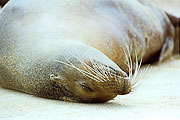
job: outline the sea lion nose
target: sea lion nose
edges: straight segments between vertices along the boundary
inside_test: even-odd
[[[131,84],[129,80],[129,77],[123,77],[116,75],[112,75],[107,78],[109,79],[101,83],[101,86],[103,86],[103,88],[106,92],[106,93],[110,94],[123,95],[127,94],[131,92]]]
[[[125,78],[124,83],[121,95],[125,95],[130,93],[131,91],[131,86],[132,88],[131,83],[127,78],[126,80]]]

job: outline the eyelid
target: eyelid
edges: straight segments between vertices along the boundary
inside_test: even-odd
[[[84,90],[91,92],[94,92],[91,88],[86,85],[87,84],[81,83],[83,84],[80,84]]]

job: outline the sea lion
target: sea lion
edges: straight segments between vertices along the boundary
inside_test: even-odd
[[[132,73],[133,69],[139,71],[138,61],[142,59],[145,62],[152,58],[157,53],[160,51],[160,61],[166,58],[172,53],[173,45],[174,29],[165,13],[154,7],[149,4],[133,0],[91,0],[87,1],[81,0],[54,0],[50,1],[40,0],[11,0],[3,9],[0,15],[0,85],[3,87],[20,91],[42,97],[62,100],[76,102],[105,102],[112,99],[116,96],[130,93],[135,82]]]

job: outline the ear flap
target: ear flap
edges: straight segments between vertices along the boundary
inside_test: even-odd
[[[52,74],[48,77],[50,77],[50,79],[54,81],[60,85],[63,83],[64,79],[64,78],[59,75],[53,74]]]

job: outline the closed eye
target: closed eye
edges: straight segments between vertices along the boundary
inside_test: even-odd
[[[91,92],[94,92],[92,89],[85,84],[83,83],[84,84],[80,84],[84,90]]]

